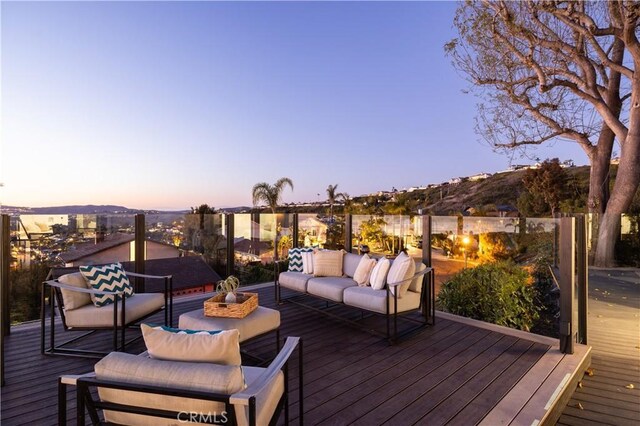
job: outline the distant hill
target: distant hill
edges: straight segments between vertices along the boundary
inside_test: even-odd
[[[2,206],[3,211],[8,212],[18,212],[22,214],[111,214],[122,213],[129,214],[142,213],[142,210],[128,208],[123,206],[111,205],[69,205],[65,206],[37,207],[24,207]]]

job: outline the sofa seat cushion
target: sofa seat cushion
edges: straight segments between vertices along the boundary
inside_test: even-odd
[[[208,317],[204,315],[204,309],[199,309],[182,314],[179,316],[179,326],[181,329],[204,330],[229,330],[236,329],[240,332],[239,341],[242,342],[252,338],[278,329],[280,325],[280,311],[261,306],[258,306],[255,310],[244,318],[240,319],[217,317]]]
[[[229,395],[244,389],[245,385],[241,367],[208,363],[165,361],[113,351],[94,366],[97,379],[156,386],[169,389],[195,390]],[[222,413],[225,408],[223,403],[170,396],[100,388],[99,395],[102,401],[181,412]],[[173,425],[181,423],[176,419],[166,419],[109,411],[105,411],[105,421],[112,423],[132,425]]]
[[[68,310],[76,309],[83,306],[90,304],[92,301],[89,293],[79,292],[60,288],[65,309]],[[82,273],[78,272],[63,275],[58,278],[58,281],[63,284],[83,289],[88,289],[88,284]]]
[[[284,375],[281,370],[262,391],[256,395],[256,425],[266,425],[270,424],[270,420],[276,410],[278,403],[284,392]],[[265,368],[253,367],[243,367],[243,373],[248,387],[258,379],[266,370]],[[235,412],[239,425],[249,425],[249,420],[248,407],[235,406]]]
[[[386,290],[376,290],[370,287],[351,287],[344,290],[344,303],[349,306],[360,308],[366,310],[383,314],[387,312],[385,307],[386,295]],[[398,299],[398,312],[403,312],[418,308],[420,305],[420,294],[408,290],[404,297]],[[389,313],[394,313],[393,295],[389,295]]]
[[[279,278],[279,282],[281,286],[293,290],[304,293],[307,291],[307,283],[309,279],[313,277],[313,275],[307,274],[300,272],[290,272],[289,271],[280,273]]]
[[[76,309],[65,311],[66,326],[71,327],[106,328],[113,326],[114,304],[110,304],[101,307],[97,307],[93,304],[89,304]],[[163,307],[164,305],[164,295],[160,293],[139,293],[127,298],[125,302],[125,322],[129,324]],[[122,300],[117,302],[118,314],[118,325],[122,326],[121,315]]]
[[[346,288],[358,286],[356,282],[353,279],[345,277],[324,277],[320,278],[311,278],[307,284],[307,293],[318,296],[336,302],[343,302],[343,293]]]

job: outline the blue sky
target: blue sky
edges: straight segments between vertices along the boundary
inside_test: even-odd
[[[257,181],[273,182],[284,175],[294,180],[295,192],[285,192],[284,201],[316,201],[330,183],[353,196],[384,189],[399,188],[443,181],[455,177],[508,168],[510,157],[495,153],[473,133],[476,98],[462,92],[468,85],[455,71],[444,54],[443,45],[455,36],[452,24],[455,2],[397,2],[345,3],[269,2],[13,3],[1,3],[2,116],[0,164],[0,202],[10,205],[120,204],[135,208],[181,209],[206,202],[217,207],[251,204],[251,188]],[[560,142],[552,148],[539,149],[530,155],[541,158],[558,157],[586,165],[586,157],[577,145]],[[532,162],[515,156],[513,163]]]

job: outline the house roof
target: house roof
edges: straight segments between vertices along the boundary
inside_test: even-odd
[[[173,275],[173,291],[183,289],[197,287],[208,284],[214,284],[222,278],[199,256],[186,256],[186,257],[145,260],[145,274],[152,275]],[[162,280],[146,280],[146,291],[161,291],[164,287]],[[53,273],[54,279],[64,274],[78,271],[78,267],[66,267],[62,268],[54,268]],[[122,262],[124,270],[131,271],[135,270],[135,262]]]
[[[134,234],[115,233],[107,235],[104,240],[98,243],[94,243],[90,242],[77,244],[74,248],[66,252],[60,253],[59,257],[66,263],[72,262],[94,254],[135,240]]]
[[[134,234],[117,233],[105,235],[104,241],[96,243],[91,242],[76,244],[71,250],[59,254],[59,257],[66,263],[70,263],[95,254],[135,240]],[[145,241],[168,246],[174,248],[175,246],[158,241],[147,239]]]

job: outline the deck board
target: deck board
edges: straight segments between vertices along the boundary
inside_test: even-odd
[[[402,424],[427,421],[430,425],[451,420],[455,422],[465,417],[476,423],[489,413],[549,351],[548,345],[460,322],[440,318],[435,325],[396,345],[390,346],[382,339],[297,306],[286,304],[277,307],[281,312],[281,336],[298,335],[304,338],[304,362],[305,424],[314,424]],[[92,370],[95,360],[76,358],[41,356],[39,352],[39,324],[15,328],[6,341],[6,386],[2,388],[2,425],[47,425],[56,423],[57,397],[56,378],[62,374],[79,374]],[[297,365],[299,361],[296,356],[291,359],[290,384],[291,418],[295,425],[298,421]],[[244,347],[250,353],[265,357],[275,354],[274,336],[268,335],[254,341]],[[204,296],[185,299],[175,304],[174,315],[201,307]],[[92,337],[88,343],[93,347],[109,349],[112,337],[108,333]],[[259,289],[261,305],[275,307],[272,287]],[[72,389],[67,395],[69,424],[75,421],[75,401]],[[353,319],[361,317],[359,311],[341,307],[334,310]],[[384,321],[378,317],[364,319],[368,324],[384,329]],[[143,341],[138,341],[127,349],[133,354],[143,351]],[[310,299],[308,303],[315,303],[319,308],[324,303]]]

